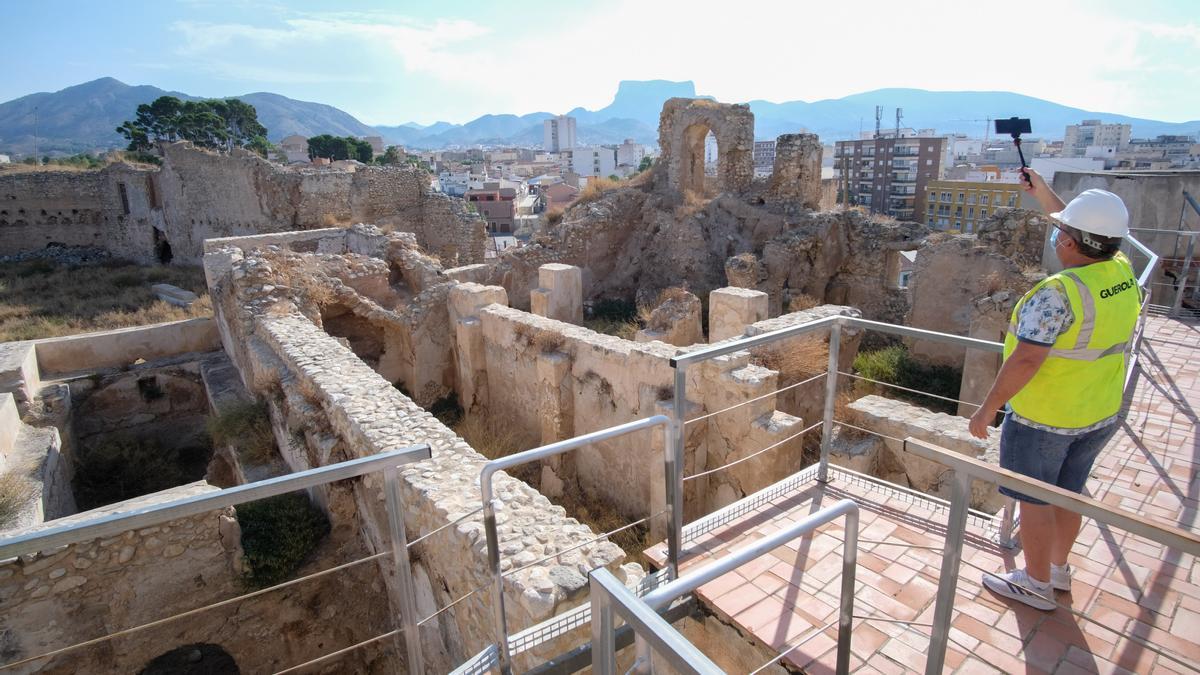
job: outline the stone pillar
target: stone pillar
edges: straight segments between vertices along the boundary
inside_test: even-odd
[[[773,199],[783,201],[797,201],[807,208],[814,209],[819,208],[821,192],[821,169],[822,147],[818,136],[814,134],[786,134],[778,137],[776,143],[776,152],[772,175],[769,183],[768,192]]]
[[[531,290],[531,312],[541,316],[578,325],[583,323],[582,285],[582,272],[579,267],[556,263],[549,263],[539,267],[539,288]]]
[[[455,333],[455,363],[458,385],[459,405],[468,413],[488,405],[488,393],[485,349],[482,325],[478,317],[479,309],[494,303],[507,305],[507,293],[503,287],[482,285],[474,283],[461,283],[451,289],[449,295],[449,307],[450,321]]]
[[[0,471],[7,470],[7,459],[15,445],[21,422],[15,399],[11,393],[0,393]]]
[[[768,295],[764,292],[743,288],[727,287],[711,291],[709,298],[709,342],[714,343],[728,338],[741,336],[748,325],[768,318]]]
[[[959,395],[960,400],[969,403],[979,403],[985,398],[997,375],[1002,363],[1001,353],[972,349],[966,349]],[[975,315],[970,326],[969,337],[992,341],[1002,341],[1008,324],[1008,315],[1002,309]],[[977,407],[960,402],[957,412],[958,416],[969,418],[975,413]],[[1003,308],[1008,309],[1012,302]]]
[[[0,392],[11,393],[22,411],[27,408],[41,387],[40,372],[34,344],[29,342],[14,342],[0,345]]]

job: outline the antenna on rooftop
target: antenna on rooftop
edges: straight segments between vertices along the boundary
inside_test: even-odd
[[[895,138],[900,139],[900,132],[902,117],[902,108],[897,107],[895,111],[896,123],[895,134]]]
[[[875,109],[875,131],[874,138],[879,139],[881,135],[880,129],[882,116],[883,112],[883,106],[877,105]]]

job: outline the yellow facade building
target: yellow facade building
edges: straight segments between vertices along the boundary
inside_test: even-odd
[[[1022,189],[1018,183],[992,181],[934,180],[927,185],[925,222],[930,228],[954,232],[975,232],[984,221],[998,210],[1017,207],[1021,204]]]

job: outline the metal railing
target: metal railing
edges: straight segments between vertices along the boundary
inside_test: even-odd
[[[544,459],[632,433],[661,427],[666,428],[671,422],[666,416],[657,415],[651,417],[620,425],[489,461],[484,465],[480,475],[481,496],[490,572],[492,576],[494,616],[500,671],[507,674],[511,672],[513,659],[504,600],[504,577],[496,518],[496,501],[493,495],[493,478],[496,472],[526,463]],[[612,535],[650,521],[658,516],[670,513],[672,518],[682,518],[682,513],[675,514],[672,500],[667,499],[667,508],[567,549],[557,551],[540,559],[508,571],[511,575],[583,547],[606,539]],[[666,477],[673,476],[675,459],[668,449],[665,453]]]
[[[206,513],[227,507],[383,471],[392,550],[378,553],[311,574],[142,624],[110,632],[104,635],[32,656],[1,664],[0,670],[6,670],[75,651],[259,596],[368,562],[392,557],[399,583],[400,603],[399,628],[280,671],[286,673],[328,661],[369,644],[403,636],[410,672],[423,672],[424,668],[416,619],[416,601],[400,496],[399,466],[431,458],[430,446],[423,444],[168,502],[111,514],[88,521],[48,528],[0,540],[0,559],[32,555],[70,545],[114,536],[126,532]]]
[[[634,627],[638,659],[633,669],[640,673],[650,673],[652,648],[666,659],[675,670],[687,673],[722,673],[720,669],[658,614],[675,600],[801,536],[808,535],[827,523],[844,517],[843,559],[839,603],[836,673],[849,674],[851,651],[859,518],[859,507],[853,500],[844,499],[728,555],[658,588],[639,599],[607,570],[599,569],[590,574],[590,599],[592,607],[592,648],[593,670],[601,675],[613,675],[616,671],[614,615],[618,615]],[[757,672],[801,646],[809,639],[824,631],[821,627],[753,671]]]
[[[952,473],[951,509],[946,526],[946,545],[939,577],[925,675],[937,675],[942,672],[949,640],[959,573],[963,560],[962,555],[972,479],[978,479],[1025,494],[1053,505],[1091,518],[1097,522],[1115,526],[1169,548],[1194,556],[1200,556],[1200,538],[1190,532],[1114,509],[1097,500],[1050,485],[909,436],[904,442],[906,451],[948,467]],[[1126,631],[1109,626],[1067,606],[1054,602],[1056,606],[1171,660],[1199,673],[1200,667]],[[1053,603],[1055,598],[1040,596]],[[990,570],[977,568],[986,574]]]

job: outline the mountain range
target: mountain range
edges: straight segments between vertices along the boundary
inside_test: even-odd
[[[1172,123],[1076,108],[1010,92],[943,92],[894,88],[811,102],[795,101],[779,103],[762,100],[750,101],[758,139],[772,139],[780,134],[807,131],[819,134],[826,142],[854,137],[874,126],[875,105],[885,106],[883,128],[895,127],[895,107],[903,110],[902,126],[982,136],[989,118],[1017,116],[1032,118],[1034,138],[1061,139],[1066,125],[1089,119],[1132,124],[1133,137],[1200,133],[1200,120]],[[132,117],[137,106],[166,94],[189,100],[197,97],[144,85],[131,86],[112,78],[103,78],[50,93],[35,93],[0,104],[0,152],[23,154],[32,153],[35,134],[40,153],[72,153],[124,145],[115,128]],[[265,91],[236,96],[255,106],[272,142],[289,135],[382,135],[387,143],[426,150],[458,145],[539,145],[542,137],[542,122],[553,113],[489,114],[463,124],[440,122],[428,126],[410,122],[393,126],[369,126],[334,106],[292,99]],[[663,102],[670,97],[698,97],[692,81],[622,81],[611,104],[594,112],[578,107],[567,113],[577,119],[577,138],[581,144],[619,143],[628,137],[645,144],[656,143],[658,119]]]

